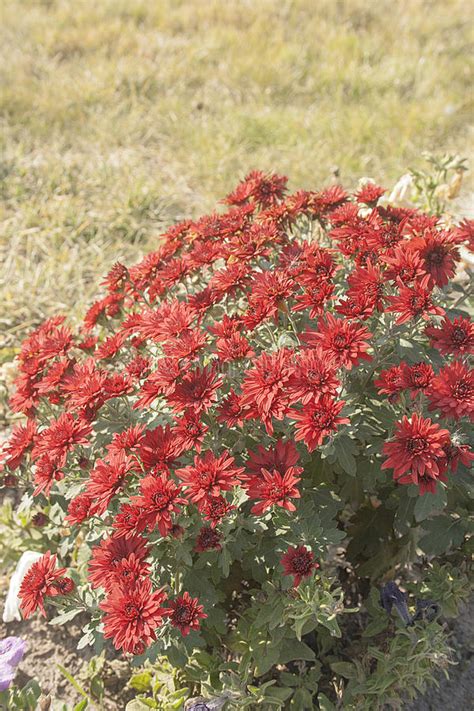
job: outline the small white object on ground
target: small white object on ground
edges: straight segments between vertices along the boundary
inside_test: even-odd
[[[18,596],[21,584],[25,575],[33,563],[34,563],[42,557],[42,554],[34,551],[25,551],[22,555],[18,562],[15,570],[11,578],[3,613],[3,622],[11,622],[15,620],[19,621],[22,620],[19,607],[20,601]]]

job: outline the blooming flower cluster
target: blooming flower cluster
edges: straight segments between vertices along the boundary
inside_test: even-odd
[[[474,326],[468,317],[457,312],[446,286],[455,273],[461,243],[473,247],[474,223],[466,221],[461,228],[446,229],[435,216],[379,204],[384,190],[370,183],[351,196],[340,187],[289,194],[285,177],[254,171],[225,200],[226,210],[176,225],[163,234],[157,250],[129,269],[118,262],[104,280],[105,296],[91,306],[76,334],[58,317],[48,319],[27,338],[18,357],[19,373],[10,406],[27,420],[15,428],[3,452],[4,483],[23,485],[32,472],[32,491],[38,502],[68,500],[64,525],[97,533],[88,565],[88,581],[100,600],[105,638],[111,638],[116,648],[139,655],[157,638],[157,630],[168,624],[186,635],[205,623],[207,613],[197,598],[181,588],[179,569],[168,579],[167,566],[178,548],[189,543],[188,564],[205,571],[202,556],[219,556],[241,522],[295,516],[308,484],[307,470],[320,450],[329,452],[342,435],[356,446],[365,442],[358,430],[361,409],[374,402],[391,412],[391,427],[381,430],[386,441],[372,456],[382,469],[390,469],[397,484],[417,484],[421,493],[432,492],[474,456],[458,434],[458,425],[474,420],[474,376],[468,360],[474,349]],[[20,592],[24,617],[43,607],[45,598],[71,593],[73,585],[48,552],[28,573]],[[301,537],[282,547],[276,534],[272,543],[282,564],[273,566],[276,576],[292,576],[295,587],[316,571],[315,553]],[[424,361],[401,358],[396,347],[402,339],[423,344]]]

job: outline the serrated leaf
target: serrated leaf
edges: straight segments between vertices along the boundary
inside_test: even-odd
[[[355,476],[357,473],[357,463],[353,453],[355,444],[347,435],[342,435],[334,440],[334,444],[337,460],[346,473],[350,476]]]
[[[459,545],[463,542],[465,533],[465,523],[460,519],[452,520],[449,516],[439,515],[423,523],[423,529],[426,533],[419,541],[419,545],[422,550],[429,555],[441,555],[451,548]]]

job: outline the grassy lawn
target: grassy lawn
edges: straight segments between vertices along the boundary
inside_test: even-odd
[[[421,164],[421,150],[468,152],[472,93],[469,53],[471,16],[464,0],[137,0],[1,0],[1,143],[0,182],[3,262],[0,289],[0,329],[4,335],[0,348],[15,346],[28,329],[42,317],[65,310],[79,315],[97,292],[99,277],[118,259],[135,262],[143,251],[153,248],[165,223],[209,210],[252,167],[289,174],[292,187],[321,187],[331,181],[336,166],[345,185],[366,174],[389,186],[409,165]]]

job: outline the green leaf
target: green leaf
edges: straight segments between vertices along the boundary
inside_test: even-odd
[[[337,674],[344,677],[348,679],[357,678],[357,670],[355,666],[351,663],[347,662],[335,662],[330,665],[332,670]]]
[[[415,518],[417,522],[423,521],[431,515],[433,511],[442,510],[446,504],[446,493],[445,489],[438,487],[437,491],[434,494],[429,492],[419,496],[419,497],[416,501],[414,511]]]
[[[461,519],[452,519],[448,516],[443,515],[439,515],[423,523],[423,529],[426,533],[419,541],[420,548],[426,553],[430,555],[441,555],[451,548],[459,545],[463,542],[465,533],[465,522]]]
[[[310,711],[314,709],[313,700],[312,694],[308,690],[304,688],[298,688],[295,692],[291,700],[290,708],[300,711]]]
[[[301,641],[301,640],[304,629],[306,634],[309,630],[305,629],[307,623],[312,623],[311,629],[315,629],[313,628],[316,627],[316,620],[312,614],[308,612],[308,614],[300,619],[296,620],[294,624],[294,628],[297,640]]]
[[[355,457],[353,456],[354,448],[356,452],[357,450],[353,441],[346,435],[341,435],[334,440],[335,451],[338,462],[346,473],[351,476],[355,476],[357,472],[357,463]]]
[[[321,693],[319,693],[317,698],[319,705],[319,707],[320,711],[336,711],[336,707],[328,698],[325,694]]]
[[[389,621],[388,617],[386,616],[370,622],[367,626],[361,635],[365,638],[368,638],[376,635],[385,630],[388,625]]]
[[[284,639],[279,656],[279,662],[284,664],[290,661],[297,660],[313,661],[315,658],[315,652],[305,643],[296,639]]]
[[[136,674],[133,674],[128,683],[129,686],[139,692],[145,692],[151,689],[152,675],[149,671],[144,671]]]
[[[268,644],[265,649],[261,654],[257,653],[255,656],[256,664],[255,670],[256,676],[261,676],[268,672],[272,667],[279,662],[280,652],[279,646]]]
[[[229,550],[224,547],[219,555],[218,564],[219,567],[222,571],[224,579],[228,577],[230,569],[230,565],[232,561],[232,556]]]
[[[125,711],[148,711],[150,705],[143,700],[137,698],[132,700],[128,702],[125,708]],[[150,708],[158,708],[155,701],[151,700],[154,705]]]
[[[63,675],[85,699],[90,699],[87,693],[80,685],[76,680],[62,665],[58,664],[57,666],[59,670]]]
[[[73,711],[84,711],[88,706],[88,700],[86,699],[84,699],[75,705]]]
[[[79,608],[75,608],[70,610],[69,610],[62,613],[50,620],[49,623],[51,625],[61,625],[73,619],[79,614],[83,611]]]
[[[79,650],[84,648],[94,643],[94,635],[92,631],[88,630],[82,637],[79,641],[77,648]]]

